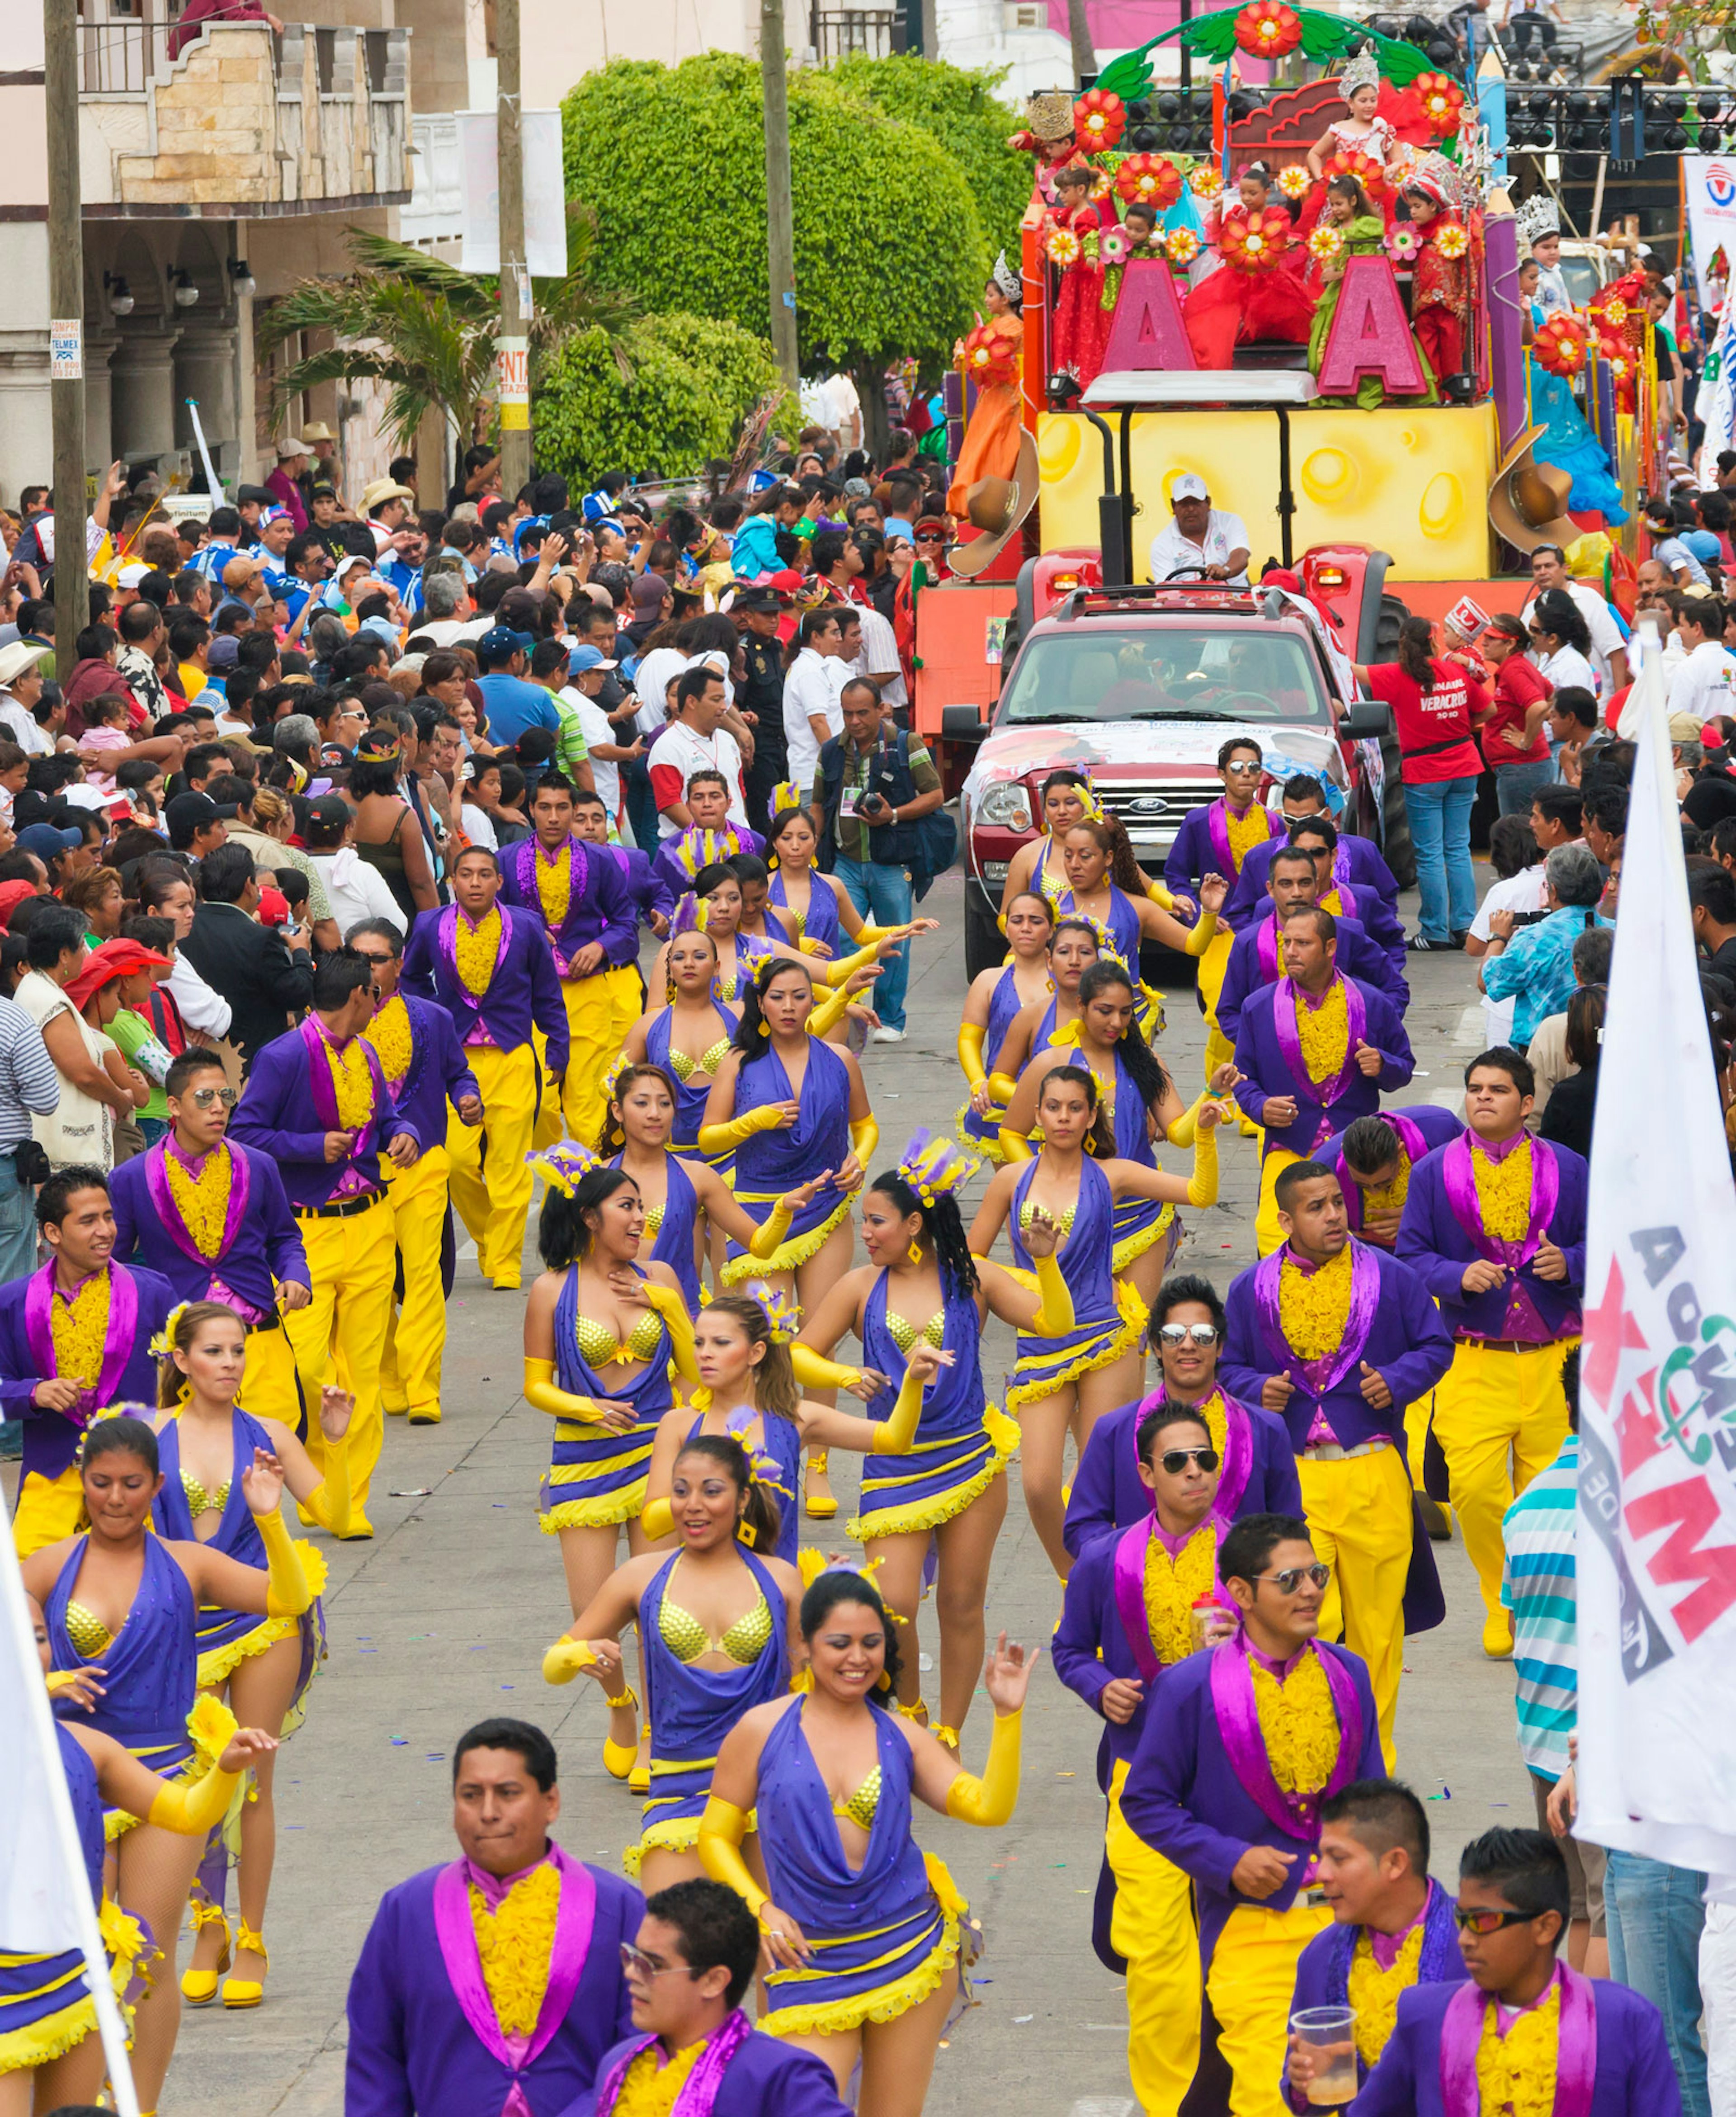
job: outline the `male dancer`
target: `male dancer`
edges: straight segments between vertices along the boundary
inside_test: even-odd
[[[561,989],[541,915],[496,903],[503,880],[498,857],[486,848],[471,846],[458,855],[453,869],[454,905],[419,914],[410,934],[399,979],[405,994],[445,1008],[482,1094],[482,1127],[450,1126],[447,1136],[452,1199],[477,1245],[479,1271],[499,1289],[517,1289],[533,1180],[527,1163],[540,1109],[542,1078],[532,1032],[540,1029],[546,1039],[548,1078],[557,1088],[569,1067],[569,1031]]]
[[[574,831],[589,846],[601,847],[619,871],[637,920],[661,939],[667,937],[677,898],[656,875],[646,853],[638,848],[611,843],[608,838],[609,819],[606,804],[595,791],[582,791],[574,797]],[[633,1022],[644,1010],[646,987],[638,966],[638,931],[629,944],[613,943],[610,951],[610,966],[606,973],[612,1008],[610,1033],[612,1047],[619,1050]]]
[[[500,859],[502,899],[535,924],[551,950],[569,1036],[559,1101],[569,1132],[584,1145],[595,1147],[605,1114],[602,1074],[620,1046],[611,1033],[615,1007],[608,975],[614,963],[636,958],[638,940],[635,911],[615,862],[574,835],[574,789],[564,777],[546,774],[535,790],[531,809],[533,837],[506,849]]]
[[[1264,912],[1267,877],[1272,856],[1290,841],[1290,830],[1297,822],[1328,814],[1325,790],[1319,777],[1299,773],[1284,782],[1281,792],[1279,812],[1271,821],[1282,828],[1249,849],[1219,919],[1238,931]],[[1372,839],[1341,830],[1333,865],[1334,879],[1372,888],[1396,915],[1399,885]]]
[[[99,1410],[117,1401],[155,1404],[156,1369],[150,1341],[160,1332],[176,1298],[168,1281],[155,1271],[114,1263],[115,1226],[105,1175],[99,1169],[76,1165],[53,1173],[35,1195],[35,1221],[51,1255],[44,1266],[0,1287],[0,1405],[7,1418],[24,1420],[22,1472],[12,1526],[20,1558],[76,1532],[83,1519],[82,1492],[76,1460],[81,1434]]]
[[[1681,2117],[1681,2095],[1658,2011],[1645,1996],[1620,1984],[1584,1977],[1557,1956],[1569,1916],[1569,1884],[1563,1856],[1554,1840],[1540,1831],[1495,1828],[1473,1842],[1462,1853],[1456,1917],[1468,1982],[1425,1984],[1399,1996],[1396,2026],[1379,2063],[1352,2106],[1356,2117],[1469,2117],[1504,2109],[1576,2111],[1586,2117]]]
[[[1145,1520],[1151,1510],[1151,1491],[1139,1457],[1136,1437],[1144,1418],[1161,1404],[1202,1413],[1222,1466],[1217,1510],[1230,1521],[1253,1513],[1300,1514],[1302,1506],[1288,1429],[1278,1414],[1226,1396],[1217,1373],[1226,1328],[1223,1303],[1209,1281],[1197,1275],[1181,1273],[1163,1281],[1153,1307],[1148,1335],[1161,1368],[1158,1390],[1099,1418],[1078,1462],[1063,1525],[1063,1541],[1075,1558],[1098,1538]]]
[[[1402,1664],[1406,1587],[1413,1562],[1418,1564],[1417,1601],[1437,1605],[1430,1622],[1439,1622],[1439,1592],[1427,1540],[1416,1541],[1411,1483],[1399,1440],[1404,1406],[1432,1389],[1451,1361],[1450,1336],[1420,1279],[1379,1248],[1352,1242],[1338,1178],[1318,1162],[1289,1165],[1278,1178],[1276,1197],[1283,1247],[1232,1281],[1226,1304],[1225,1384],[1233,1394],[1284,1417],[1295,1449],[1305,1510],[1318,1553],[1333,1569],[1321,1626],[1342,1636],[1366,1666],[1379,1713],[1381,1742],[1391,1769],[1393,1719]]]
[[[1395,976],[1403,984],[1407,962],[1405,933],[1394,906],[1375,887],[1337,874],[1341,837],[1336,824],[1324,815],[1303,819],[1289,827],[1290,846],[1308,851],[1314,858],[1317,884],[1316,902],[1337,916],[1354,917],[1364,928],[1371,941],[1386,957]]]
[[[1163,1713],[1170,1669],[1234,1629],[1233,1607],[1217,1595],[1218,1546],[1231,1524],[1218,1509],[1222,1458],[1199,1409],[1159,1400],[1138,1424],[1136,1461],[1148,1506],[1135,1525],[1090,1543],[1070,1574],[1052,1651],[1057,1677],[1107,1723],[1098,1755],[1098,1777],[1109,1798],[1105,1855],[1116,1885],[1107,1945],[1126,1963],[1130,2078],[1145,2117],[1176,2117],[1198,2069],[1202,1994],[1199,1941],[1189,1875],[1130,1829],[1121,1813],[1121,1793],[1153,1703]]]
[[[1358,2087],[1364,2083],[1391,2036],[1399,1995],[1419,1985],[1460,1982],[1467,1974],[1459,1950],[1451,1897],[1429,1875],[1430,1833],[1424,1806],[1407,1786],[1384,1779],[1353,1783],[1322,1805],[1318,1862],[1321,1890],[1335,1923],[1309,1943],[1300,1960],[1289,2016],[1321,2007],[1352,2007]],[[1310,2101],[1310,2089],[1319,2065],[1315,2050],[1292,2034],[1286,2077],[1291,2102],[1299,2113],[1322,2106]]]
[[[483,1122],[481,1095],[445,1011],[430,1003],[405,999],[398,991],[403,938],[389,921],[377,919],[352,925],[345,940],[371,965],[375,1012],[363,1034],[377,1054],[395,1107],[430,1144],[408,1169],[388,1165],[383,1171],[392,1211],[402,1293],[389,1328],[381,1363],[382,1406],[387,1414],[407,1414],[411,1426],[440,1423],[442,1368],[451,1274],[448,1105],[461,1124],[474,1128]]]
[[[1272,824],[1265,808],[1255,798],[1264,767],[1260,745],[1253,737],[1228,738],[1218,752],[1217,768],[1224,791],[1221,797],[1186,814],[1165,860],[1164,879],[1171,894],[1187,897],[1197,903],[1206,876],[1215,874],[1233,885],[1250,851],[1272,836]],[[1232,1056],[1233,1038],[1220,1025],[1218,1002],[1234,936],[1222,925],[1199,962],[1195,981],[1199,1004],[1209,1026],[1204,1070],[1209,1084],[1216,1068]]]
[[[1339,971],[1336,957],[1340,921],[1315,907],[1294,912],[1284,925],[1285,973],[1276,982],[1250,991],[1240,1017],[1234,1063],[1244,1077],[1237,1085],[1238,1104],[1265,1131],[1255,1239],[1259,1254],[1267,1256],[1279,1243],[1274,1184],[1282,1169],[1317,1148],[1354,1118],[1378,1110],[1380,1092],[1402,1087],[1411,1079],[1415,1061],[1400,1017],[1375,986]]]
[[[554,2117],[596,2085],[601,2060],[632,2026],[622,1953],[641,1929],[645,1906],[638,1890],[609,1871],[571,1859],[549,1836],[561,1809],[554,1746],[540,1728],[503,1718],[479,1723],[461,1736],[453,1760],[453,1824],[461,1856],[388,1890],[375,1916],[349,1986],[345,2117],[477,2117],[477,2112],[529,2112]],[[484,1958],[478,1933],[495,1943]]]
[[[1467,1133],[1426,1155],[1413,1169],[1398,1233],[1396,1254],[1422,1279],[1457,1341],[1450,1372],[1435,1393],[1434,1432],[1446,1456],[1452,1492],[1485,1607],[1483,1649],[1493,1659],[1512,1654],[1512,1621],[1502,1606],[1503,1517],[1515,1495],[1554,1460],[1567,1429],[1567,1404],[1559,1383],[1563,1362],[1580,1333],[1589,1172],[1582,1157],[1525,1131],[1536,1089],[1533,1068],[1517,1051],[1499,1046],[1472,1061],[1466,1070]]]
[[[1347,1649],[1316,1642],[1328,1569],[1316,1559],[1305,1522],[1290,1516],[1248,1516],[1222,1538],[1218,1573],[1242,1618],[1239,1634],[1164,1672],[1161,1711],[1149,1714],[1121,1791],[1121,1815],[1130,1829],[1193,1880],[1205,1984],[1232,2078],[1232,2117],[1279,2117],[1290,1995],[1301,1951],[1329,1919],[1324,1907],[1311,1903],[1319,1802],[1354,1779],[1379,1773],[1380,1754],[1374,1701],[1363,1663]]]
[[[115,1220],[115,1257],[124,1264],[147,1263],[168,1280],[177,1302],[216,1301],[230,1306],[248,1331],[241,1400],[255,1416],[276,1418],[295,1432],[302,1421],[295,1360],[282,1315],[307,1307],[312,1286],[306,1250],[276,1164],[267,1155],[226,1138],[237,1098],[216,1051],[191,1046],[173,1060],[163,1081],[171,1129],[154,1146],[117,1167],[108,1181]]]
[[[399,1169],[414,1165],[421,1141],[412,1123],[395,1109],[377,1056],[361,1034],[373,1017],[373,967],[353,950],[343,947],[325,956],[315,970],[311,1010],[297,1029],[265,1045],[258,1053],[230,1128],[235,1140],[276,1161],[301,1231],[311,1271],[311,1300],[284,1321],[307,1404],[316,1405],[339,1360],[356,1404],[348,1443],[352,1494],[351,1539],[372,1537],[365,1504],[384,1437],[380,1385],[381,1353],[390,1313],[395,1259],[393,1217],[382,1178],[381,1157]],[[326,1443],[311,1418],[304,1445],[323,1471]]]
[[[693,877],[702,867],[743,853],[764,858],[767,842],[757,832],[730,819],[730,783],[721,772],[706,767],[693,772],[685,784],[685,803],[691,821],[686,828],[661,841],[652,863],[652,872],[677,897],[692,886]]]
[[[1291,916],[1316,906],[1322,886],[1310,845],[1282,847],[1273,857],[1268,879],[1268,913],[1234,935],[1218,1007],[1223,1033],[1233,1042],[1237,1034],[1241,1014],[1250,992],[1278,981],[1288,965],[1282,929]],[[1328,907],[1336,922],[1338,968],[1383,993],[1401,1018],[1409,1003],[1409,988],[1402,967],[1397,968],[1348,906],[1344,911]]]

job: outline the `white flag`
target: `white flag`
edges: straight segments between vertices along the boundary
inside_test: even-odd
[[[1588,1841],[1690,1868],[1736,1874],[1736,1202],[1697,968],[1659,655],[1652,650],[1637,682],[1638,752],[1630,802],[1591,1158],[1582,1374],[1577,1553],[1580,1831]]]

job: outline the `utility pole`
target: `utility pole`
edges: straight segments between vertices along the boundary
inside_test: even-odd
[[[52,425],[56,561],[53,569],[57,676],[66,682],[76,659],[76,640],[89,620],[89,574],[85,555],[86,495],[83,340],[84,297],[79,136],[78,20],[72,0],[43,0],[48,178],[48,226]]]
[[[774,356],[786,387],[794,391],[800,385],[797,315],[795,307],[792,200],[783,0],[761,0],[760,48],[763,95],[771,332]]]
[[[1098,67],[1088,16],[1086,0],[1068,0],[1067,14],[1071,60],[1076,84],[1081,86],[1096,74]]]
[[[528,378],[528,337],[532,308],[525,233],[520,0],[495,0],[500,325],[498,343],[503,489],[510,499],[530,480],[533,450]]]

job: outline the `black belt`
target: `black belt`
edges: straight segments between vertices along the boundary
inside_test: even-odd
[[[343,1201],[317,1207],[294,1208],[297,1220],[343,1219],[353,1216],[384,1201],[386,1195],[383,1190],[371,1192]]]
[[[250,1324],[246,1326],[249,1335],[277,1331],[282,1328],[282,1317],[279,1312],[274,1311],[257,1321]]]

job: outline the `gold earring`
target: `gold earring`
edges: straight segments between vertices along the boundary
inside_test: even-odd
[[[923,1252],[920,1243],[919,1238],[913,1238],[907,1248],[907,1257],[913,1266],[919,1266],[923,1261]]]

